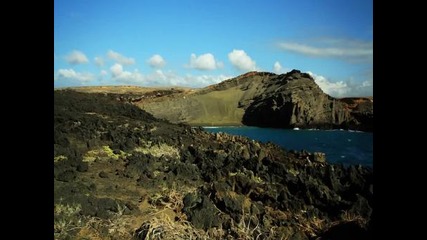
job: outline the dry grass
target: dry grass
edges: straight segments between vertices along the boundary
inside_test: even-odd
[[[304,216],[300,214],[296,216],[293,217],[298,221],[297,225],[299,229],[303,231],[307,234],[312,237],[318,236],[327,226],[327,225],[324,219],[320,219],[316,217],[308,218],[304,217]]]
[[[183,198],[187,193],[194,192],[197,188],[180,188],[175,186],[171,188],[164,188],[150,194],[146,199],[148,205],[140,215],[124,215],[126,208],[123,204],[117,206],[118,211],[112,214],[111,219],[102,219],[94,217],[83,216],[79,215],[81,208],[77,205],[55,205],[55,239],[65,239],[69,238],[82,239],[138,239],[143,240],[166,239],[240,239],[244,240],[271,239],[289,239],[297,231],[301,231],[313,238],[332,226],[346,221],[357,221],[361,223],[366,223],[365,219],[347,211],[343,211],[339,221],[330,224],[324,219],[309,217],[305,212],[295,213],[281,211],[270,207],[265,208],[266,214],[270,216],[271,225],[267,225],[263,220],[258,219],[256,215],[251,213],[251,203],[242,203],[242,214],[239,222],[231,222],[231,229],[213,228],[206,230],[195,228],[183,212]],[[277,222],[289,222],[292,218],[298,224],[296,229],[284,226],[277,226]],[[238,195],[231,191],[221,193],[233,199],[239,199]]]
[[[127,154],[122,151],[121,150],[120,154],[115,154],[112,149],[108,146],[102,146],[100,148],[88,151],[83,157],[82,161],[91,163],[98,160],[102,161],[113,160],[117,160],[121,157],[123,157]]]
[[[178,159],[179,157],[179,153],[180,153],[178,149],[172,146],[168,145],[164,143],[158,144],[154,144],[151,142],[147,142],[144,144],[134,149],[135,152],[140,152],[146,154],[150,154],[155,157],[157,157],[166,156],[174,159]]]
[[[126,207],[126,206],[118,204],[116,213],[112,213],[112,217],[109,219],[102,219],[97,217],[85,216],[80,215],[81,207],[80,205],[71,205],[55,204],[54,209],[54,214],[55,218],[54,225],[54,239],[68,239],[72,238],[83,239],[131,239],[133,232],[130,226],[131,226],[132,216],[123,215]]]
[[[61,161],[69,159],[65,156],[63,155],[59,155],[55,157],[54,158],[54,163],[60,162]]]
[[[314,217],[308,218],[301,214],[294,215],[294,217],[298,222],[297,224],[299,229],[303,231],[312,237],[316,237],[322,232],[331,227],[345,222],[357,222],[359,225],[364,226],[367,224],[367,220],[361,216],[355,214],[348,211],[343,211],[340,217],[341,219],[337,221],[326,223],[325,219],[321,219]]]
[[[219,230],[215,231],[214,229],[210,229],[210,234],[201,229],[197,229],[188,221],[186,216],[182,211],[184,206],[183,199],[187,193],[195,191],[195,188],[190,188],[178,190],[174,187],[170,189],[164,187],[161,192],[152,194],[149,198],[149,202],[152,207],[151,213],[149,214],[150,218],[142,223],[142,225],[136,230],[134,235],[138,239],[150,240],[155,239],[210,239],[210,236],[217,235]]]
[[[260,227],[260,223],[256,216],[252,215],[250,212],[245,214],[244,210],[240,221],[237,225],[236,228],[236,232],[237,232],[239,237],[238,239],[246,240],[250,240],[254,239],[258,240],[262,235],[263,234]]]
[[[138,239],[148,240],[161,239],[210,239],[209,234],[203,230],[194,228],[190,222],[183,220],[174,221],[170,219],[170,217],[166,215],[162,215],[161,217],[154,217],[148,221],[144,222],[141,226],[135,233],[135,237]]]
[[[84,224],[79,214],[81,210],[81,205],[73,205],[65,204],[67,205],[59,204],[54,204],[54,235],[55,239],[63,239],[68,237],[72,232],[82,228]]]
[[[359,215],[352,213],[348,211],[342,211],[341,217],[342,221],[347,222],[357,222],[359,225],[364,226],[366,225],[368,221],[366,219]]]

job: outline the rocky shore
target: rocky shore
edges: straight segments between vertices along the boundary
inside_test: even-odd
[[[54,97],[54,239],[295,239],[370,239],[372,233],[373,201],[373,171],[370,167],[354,166],[347,167],[329,164],[322,153],[311,153],[304,151],[287,151],[272,143],[265,144],[243,137],[233,136],[221,133],[212,134],[185,124],[173,124],[166,120],[160,120],[129,102],[120,100],[127,96],[118,94],[84,93],[67,90],[56,90]],[[256,106],[256,100],[250,106]]]

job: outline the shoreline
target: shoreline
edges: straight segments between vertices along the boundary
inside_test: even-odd
[[[339,128],[341,129],[335,128],[330,129],[310,128],[281,128],[271,127],[251,126],[246,125],[226,124],[206,125],[196,124],[198,125],[188,124],[189,125],[193,128],[200,128],[198,127],[207,128],[213,128],[232,127],[238,128],[241,127],[255,128],[266,129],[277,129],[284,130],[303,131],[341,131],[359,133],[374,133],[370,131],[365,131],[349,129],[345,129]]]

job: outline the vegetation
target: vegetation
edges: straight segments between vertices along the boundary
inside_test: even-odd
[[[372,169],[361,167],[346,168],[307,160],[307,152],[288,152],[274,144],[264,144],[242,137],[231,136],[226,134],[213,134],[183,124],[175,125],[163,120],[156,119],[150,114],[122,100],[115,94],[88,94],[65,90],[55,91],[54,141],[54,239],[314,239],[332,234],[345,224],[350,224],[356,233],[366,237],[371,226],[372,198]]]

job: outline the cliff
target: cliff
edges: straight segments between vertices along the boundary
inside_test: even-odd
[[[367,110],[356,107],[361,104],[357,104],[349,106],[350,101],[345,101],[334,98],[324,93],[309,74],[302,73],[296,69],[288,73],[280,75],[273,75],[268,80],[262,94],[255,96],[245,108],[245,112],[242,121],[245,125],[250,125],[267,127],[290,128],[322,128],[326,129],[333,128],[339,128],[372,131],[372,125],[368,125],[368,120],[360,117]],[[364,102],[365,108],[369,108],[371,114],[373,117],[372,102]]]
[[[187,123],[193,125],[248,125],[266,127],[289,128],[321,128],[325,129],[338,128],[368,131],[373,131],[373,100],[368,98],[353,98],[337,99],[324,93],[309,74],[294,70],[285,74],[278,75],[267,72],[250,72],[242,75],[202,89],[188,91],[134,102],[139,106],[156,117],[163,118],[175,123]]]

